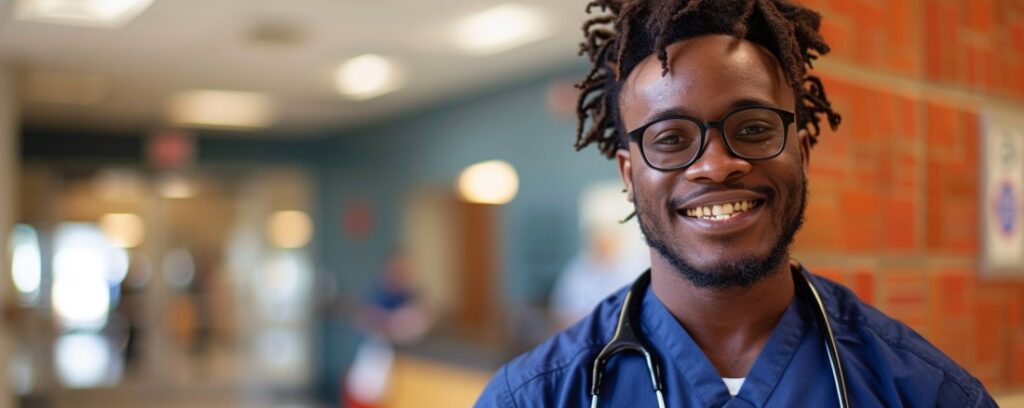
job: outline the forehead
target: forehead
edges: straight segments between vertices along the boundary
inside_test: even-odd
[[[707,35],[677,42],[667,47],[670,71],[663,77],[661,64],[655,55],[648,56],[635,67],[624,82],[619,98],[620,111],[626,131],[640,126],[659,114],[670,112],[690,115],[705,120],[715,120],[729,112],[734,104],[753,100],[788,110],[795,109],[794,97],[779,64],[771,53],[759,45],[727,35]]]

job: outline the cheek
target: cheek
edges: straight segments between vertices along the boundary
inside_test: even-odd
[[[671,173],[657,171],[649,168],[641,159],[639,163],[633,163],[633,181],[635,194],[645,196],[649,201],[654,198],[658,198],[670,195],[674,184],[676,181]]]

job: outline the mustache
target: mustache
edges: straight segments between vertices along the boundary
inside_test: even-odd
[[[764,196],[769,200],[774,199],[777,194],[775,190],[766,186],[749,186],[739,183],[732,183],[721,185],[712,185],[704,186],[681,197],[674,197],[669,200],[668,204],[670,209],[674,210],[681,207],[686,203],[699,197],[713,192],[724,191],[747,190]]]

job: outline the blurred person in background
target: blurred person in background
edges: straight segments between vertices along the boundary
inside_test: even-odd
[[[789,256],[789,247],[801,225],[807,198],[807,172],[811,149],[824,123],[837,129],[841,117],[833,110],[820,81],[808,73],[812,61],[830,50],[818,30],[822,19],[816,12],[784,0],[689,1],[596,0],[586,8],[605,12],[584,23],[586,40],[581,47],[594,66],[580,86],[578,148],[595,144],[606,157],[614,158],[650,250],[651,268],[628,287],[610,296],[579,323],[500,368],[477,402],[480,407],[763,406],[996,406],[981,383],[911,329],[861,301],[848,288],[813,275]]]
[[[432,313],[419,297],[415,267],[407,253],[401,250],[395,250],[387,258],[368,299],[356,317],[356,325],[366,337],[357,349],[355,359],[345,379],[344,390],[347,407],[371,407],[380,406],[386,398],[387,387],[394,359],[394,344],[411,344],[421,339],[433,324]]]
[[[643,269],[642,262],[635,262],[625,250],[620,238],[615,235],[615,231],[608,228],[594,227],[586,237],[587,244],[582,251],[571,260],[559,277],[552,292],[550,301],[552,313],[557,329],[564,329],[586,316],[602,300],[610,294],[631,282]]]

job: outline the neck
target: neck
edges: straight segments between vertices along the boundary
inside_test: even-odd
[[[697,343],[721,375],[725,377],[745,377],[781,317],[794,297],[794,285],[788,262],[784,262],[769,276],[748,288],[735,288],[717,289],[696,287],[652,250],[652,291]]]

